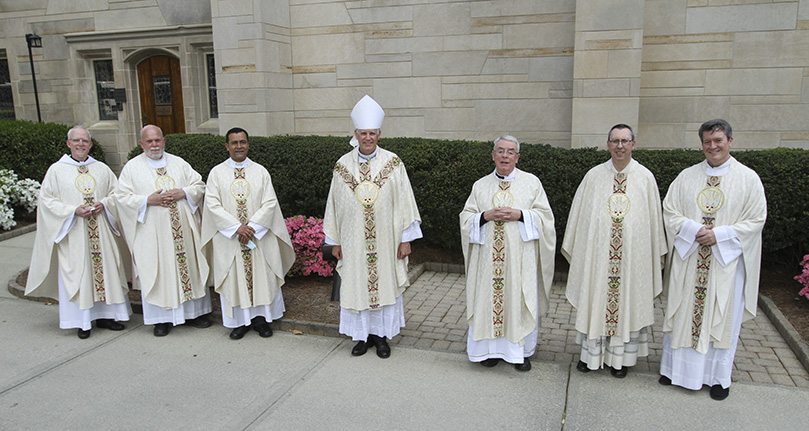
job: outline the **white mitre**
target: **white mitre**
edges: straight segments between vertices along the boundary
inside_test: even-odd
[[[385,115],[384,111],[378,103],[366,94],[361,100],[356,103],[351,113],[351,118],[354,124],[355,130],[363,130],[380,129]],[[355,147],[359,144],[356,137],[352,136],[351,145]]]

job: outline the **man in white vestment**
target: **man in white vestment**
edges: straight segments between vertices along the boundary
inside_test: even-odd
[[[468,333],[467,350],[469,360],[493,368],[501,359],[513,364],[518,371],[529,371],[531,367],[530,357],[535,353],[540,316],[547,312],[549,305],[549,293],[553,279],[555,239],[554,218],[544,189],[536,176],[515,168],[521,152],[519,142],[512,135],[502,135],[495,140],[492,158],[495,164],[494,172],[476,181],[463,210],[459,215],[463,251],[465,259]]]
[[[210,171],[207,181],[202,223],[202,237],[205,244],[211,243],[213,247],[212,267],[215,290],[219,293],[224,327],[231,328],[230,339],[239,340],[252,328],[262,337],[270,337],[273,333],[269,323],[282,317],[285,310],[281,290],[285,275],[294,262],[295,254],[268,171],[248,158],[249,138],[246,130],[239,128],[232,128],[227,132],[225,145],[231,157]]]
[[[648,343],[654,318],[654,299],[662,290],[662,262],[667,250],[658,188],[655,178],[651,172],[632,158],[632,152],[636,144],[634,133],[629,125],[619,124],[611,127],[606,144],[612,158],[588,171],[578,188],[571,206],[561,252],[570,264],[566,290],[566,298],[576,310],[577,343],[581,345],[581,356],[576,368],[582,373],[608,366],[613,377],[625,378],[629,367],[636,365],[638,357],[648,357]]]
[[[365,354],[369,346],[374,346],[379,358],[388,358],[392,352],[386,340],[398,335],[405,322],[402,294],[409,284],[407,270],[408,256],[411,252],[410,242],[421,237],[420,218],[412,189],[404,165],[396,154],[377,147],[385,111],[367,94],[353,108],[351,116],[355,128],[352,143],[355,148],[340,158],[335,165],[326,207],[323,226],[327,244],[333,245],[332,253],[338,260],[336,268],[341,278],[340,305],[340,333],[350,336],[356,343],[351,352],[355,357]]]
[[[667,299],[663,329],[664,333],[660,383],[666,385],[672,384],[693,390],[700,390],[704,384],[709,386],[711,399],[722,400],[728,396],[734,357],[742,322],[753,318],[756,314],[762,240],[761,233],[765,223],[767,210],[764,189],[756,172],[738,162],[729,152],[733,141],[731,126],[724,120],[717,119],[702,124],[699,133],[706,160],[682,171],[670,186],[663,203],[663,214],[670,247],[664,282]]]
[[[199,221],[205,186],[200,176],[187,162],[176,156],[164,152],[165,142],[161,128],[148,124],[141,131],[140,145],[144,152],[126,163],[121,173],[115,194],[125,237],[133,257],[133,284],[141,290],[144,324],[154,325],[154,336],[166,336],[173,325],[188,324],[202,329],[211,325],[207,314],[211,312],[211,304],[206,285],[209,268],[201,247]]]
[[[92,141],[88,131],[80,127],[74,127],[68,131],[66,143],[70,150],[70,155],[65,155],[48,169],[41,186],[37,209],[37,229],[25,293],[32,296],[58,297],[60,328],[65,329],[77,328],[78,339],[90,337],[93,320],[97,327],[117,331],[126,329],[119,321],[128,321],[132,313],[128,297],[128,289],[123,262],[116,236],[120,236],[112,196],[117,180],[108,166],[89,156]]]

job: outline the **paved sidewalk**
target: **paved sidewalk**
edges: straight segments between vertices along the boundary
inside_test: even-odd
[[[422,273],[405,293],[406,328],[393,341],[397,345],[465,353],[467,332],[465,305],[465,279],[462,273],[428,271]],[[733,382],[757,382],[809,388],[809,374],[763,311],[759,308],[756,318],[743,324],[732,376]],[[574,364],[579,361],[580,346],[575,343],[575,311],[564,297],[564,282],[556,282],[552,286],[549,311],[542,319],[537,349],[534,358],[542,360]],[[662,326],[664,305],[659,298],[655,302],[655,322],[649,357],[639,359],[633,370],[655,373],[659,371],[662,349]]]

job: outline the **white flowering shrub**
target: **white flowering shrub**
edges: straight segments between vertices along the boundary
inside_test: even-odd
[[[8,230],[16,225],[14,218],[14,208],[17,207],[25,209],[30,213],[36,209],[38,194],[39,196],[40,183],[35,180],[29,179],[18,180],[16,173],[7,169],[0,169],[0,230]]]

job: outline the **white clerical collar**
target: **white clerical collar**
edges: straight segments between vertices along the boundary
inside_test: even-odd
[[[721,165],[716,167],[712,167],[706,160],[705,163],[706,170],[706,174],[710,176],[722,176],[728,172],[731,164],[732,156],[726,162]]]
[[[358,151],[358,162],[362,163],[363,162],[372,160],[377,156],[378,150],[378,146],[374,151],[374,152],[369,155],[365,155]]]
[[[517,169],[515,167],[508,175],[504,177],[497,173],[497,172],[496,168],[493,173],[495,177],[499,180],[504,181],[510,181],[514,180],[515,174]]]
[[[152,168],[159,168],[166,167],[167,162],[166,160],[166,156],[165,152],[164,152],[161,158],[156,160],[148,157],[149,156],[144,156],[146,157],[147,165]]]
[[[244,158],[246,159],[241,162],[237,162],[235,161],[231,158],[229,158],[228,161],[231,167],[236,168],[246,168],[249,163],[249,158]]]
[[[614,162],[611,158],[608,164],[608,165],[608,166],[613,173],[615,173],[628,172],[630,167],[634,161],[634,159],[631,159],[627,165],[620,171],[615,167]]]
[[[74,159],[68,154],[64,154],[58,162],[63,163],[70,165],[77,166],[81,166],[88,165],[97,161],[89,155],[85,161],[78,161]]]

